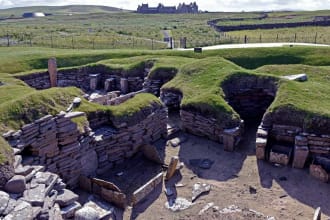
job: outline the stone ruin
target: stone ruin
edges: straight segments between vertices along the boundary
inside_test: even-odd
[[[327,130],[316,129],[314,133],[307,132],[302,126],[289,124],[282,117],[282,112],[273,112],[264,114],[274,99],[278,88],[276,79],[248,75],[242,76],[234,75],[221,85],[226,100],[240,116],[244,120],[230,120],[219,124],[213,116],[204,115],[192,109],[181,109],[180,105],[183,96],[180,91],[172,89],[161,89],[162,85],[172,78],[153,78],[148,75],[153,63],[147,63],[129,73],[119,69],[109,70],[106,66],[100,65],[60,70],[56,70],[55,60],[50,60],[49,71],[19,77],[28,84],[37,89],[45,89],[55,86],[61,87],[76,86],[85,92],[87,100],[104,105],[116,105],[124,102],[139,93],[148,92],[160,97],[164,104],[155,104],[124,120],[111,121],[106,112],[95,112],[87,116],[82,112],[62,112],[54,116],[48,115],[22,127],[17,131],[10,131],[2,135],[14,149],[14,169],[5,167],[7,176],[0,177],[0,188],[5,190],[0,192],[0,216],[4,219],[20,219],[21,215],[28,219],[68,219],[82,215],[86,212],[95,214],[97,219],[113,217],[113,207],[103,204],[99,198],[123,208],[137,204],[163,183],[163,162],[156,149],[152,144],[161,138],[166,138],[169,133],[167,127],[168,111],[179,112],[181,120],[181,129],[198,136],[202,136],[223,144],[226,151],[233,151],[239,143],[244,130],[244,124],[256,119],[261,121],[256,136],[256,155],[258,159],[286,165],[292,164],[294,168],[302,168],[309,164],[310,174],[325,182],[329,181],[330,163],[329,155],[330,137]],[[82,207],[78,200],[78,195],[69,190],[79,188],[95,196]],[[89,121],[81,128],[71,119],[84,116]],[[176,166],[173,161],[168,168],[166,179],[171,177]],[[320,120],[320,124],[329,127],[329,122]]]

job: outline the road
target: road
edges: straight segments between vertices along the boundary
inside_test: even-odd
[[[247,44],[232,44],[216,45],[212,46],[202,47],[203,50],[209,50],[226,49],[245,48],[265,48],[276,47],[295,46],[311,46],[316,47],[314,46],[321,47],[329,47],[330,45],[320,44],[302,43],[251,43]],[[178,50],[193,50],[193,48],[184,49],[182,48],[178,48]]]

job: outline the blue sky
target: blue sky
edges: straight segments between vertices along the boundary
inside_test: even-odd
[[[239,11],[274,10],[311,10],[330,9],[330,0],[196,0],[197,4],[199,5],[201,10],[218,11]],[[86,1],[78,0],[51,0],[53,1],[45,0],[0,0],[0,8],[19,7],[26,6],[49,5],[62,5],[77,4],[104,5],[127,9],[135,10],[138,4],[145,3],[149,3],[150,6],[156,6],[159,2],[169,6],[178,4],[185,1],[165,0],[167,1],[161,0],[120,0],[84,0]],[[186,1],[187,3],[191,1]]]

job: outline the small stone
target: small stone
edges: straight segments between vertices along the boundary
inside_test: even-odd
[[[81,98],[77,97],[76,96],[73,100],[73,104],[77,105],[78,103],[78,106],[81,102],[82,101]]]
[[[250,194],[256,194],[257,193],[257,189],[251,186],[249,186],[249,190]]]
[[[203,215],[206,211],[214,206],[214,203],[212,202],[207,204],[199,211],[198,215]]]
[[[26,184],[25,177],[21,175],[16,175],[10,179],[6,184],[5,186],[5,190],[10,193],[17,193],[15,194],[23,193],[26,189]]]
[[[214,161],[209,160],[211,159],[202,159],[199,164],[199,167],[203,169],[210,169],[212,166],[214,162]]]
[[[172,200],[166,202],[165,205],[166,208],[174,212],[181,211],[187,209],[192,206],[192,203],[186,199],[184,198],[179,197],[174,200],[170,199]]]
[[[210,191],[211,187],[210,184],[202,183],[198,183],[194,184],[192,192],[192,202],[193,202],[202,194]]]

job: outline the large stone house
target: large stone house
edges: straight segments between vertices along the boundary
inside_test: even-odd
[[[149,5],[147,4],[143,4],[138,6],[137,11],[137,13],[150,14],[154,14],[161,13],[165,14],[184,13],[198,13],[198,6],[195,1],[194,3],[187,4],[183,3],[178,5],[178,7],[174,6],[164,6],[163,4],[159,3],[157,7],[149,7]]]

